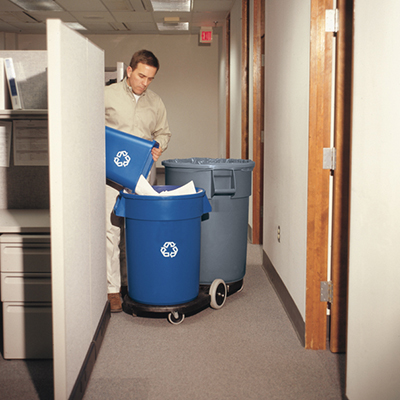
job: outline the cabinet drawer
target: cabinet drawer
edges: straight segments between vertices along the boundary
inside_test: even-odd
[[[52,309],[50,304],[44,303],[23,303],[5,302],[3,305],[3,321],[4,359],[37,359],[52,358]]]
[[[51,256],[50,235],[7,235],[0,235],[0,270],[3,272],[7,271],[12,272],[51,272]]]
[[[51,273],[27,273],[1,272],[1,301],[6,302],[13,302],[17,301],[26,302],[51,302]]]

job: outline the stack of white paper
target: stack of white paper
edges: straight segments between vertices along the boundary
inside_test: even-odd
[[[190,182],[176,189],[168,191],[168,190],[160,192],[160,193],[156,191],[144,177],[145,176],[141,175],[136,186],[135,193],[139,195],[162,196],[172,196],[192,194],[196,194],[196,189],[192,180]]]

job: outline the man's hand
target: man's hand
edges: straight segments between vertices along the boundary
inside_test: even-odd
[[[160,148],[153,147],[151,151],[154,163],[155,162],[156,162],[161,155],[162,153],[162,149]]]

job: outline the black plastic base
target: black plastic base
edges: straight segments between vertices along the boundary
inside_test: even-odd
[[[240,280],[235,282],[230,283],[226,283],[227,289],[227,295],[229,296],[233,294],[242,290],[243,288],[243,279]]]
[[[128,314],[136,316],[147,317],[157,317],[162,318],[173,312],[178,312],[179,314],[183,314],[187,316],[193,315],[207,308],[210,304],[210,294],[209,296],[210,285],[200,285],[197,298],[189,302],[181,304],[166,306],[152,305],[144,304],[136,302],[129,297],[129,294],[125,294],[123,298],[123,311]],[[227,295],[229,296],[239,291],[243,288],[243,279],[233,283],[227,284]]]
[[[128,294],[124,296],[123,311],[129,314],[139,316],[148,317],[146,316],[157,317],[164,317],[172,312],[176,312],[187,315],[191,315],[208,307],[210,302],[209,297],[209,286],[200,286],[197,298],[189,302],[181,304],[167,306],[151,305],[139,303],[131,299]]]

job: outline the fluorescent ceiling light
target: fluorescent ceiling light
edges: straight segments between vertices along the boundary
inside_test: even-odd
[[[191,10],[191,0],[151,0],[152,7],[155,12],[190,12]]]
[[[59,5],[52,0],[9,0],[13,3],[18,6],[27,11],[64,11]]]
[[[74,30],[87,30],[86,28],[79,23],[75,22],[73,22],[67,23],[69,22],[63,24],[67,25],[70,28]]]
[[[182,22],[174,24],[169,23],[167,24],[161,23],[157,23],[158,30],[161,31],[184,31],[189,30],[189,23],[187,22]]]
[[[176,23],[180,22],[180,17],[164,17],[164,23]]]

